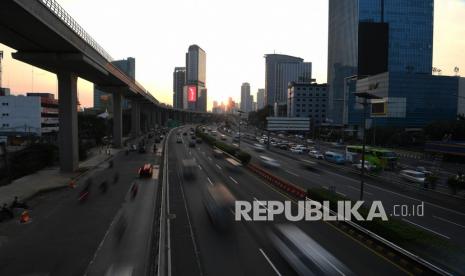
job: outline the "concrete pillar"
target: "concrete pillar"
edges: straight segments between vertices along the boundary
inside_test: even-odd
[[[141,134],[140,121],[140,103],[136,100],[132,100],[131,103],[131,132],[133,136],[137,136]]]
[[[68,72],[61,72],[57,74],[58,82],[59,122],[59,150],[60,168],[62,172],[73,172],[77,170],[79,165],[78,146],[78,129],[77,106],[77,80],[78,76],[76,74]]]
[[[122,119],[122,93],[119,91],[115,91],[112,96],[113,98],[113,141],[114,147],[119,148],[123,147],[122,146],[122,134],[123,130]]]

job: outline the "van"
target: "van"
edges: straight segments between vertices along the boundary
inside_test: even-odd
[[[337,164],[344,164],[345,162],[344,156],[341,154],[333,152],[327,151],[324,155],[324,159],[329,162]]]

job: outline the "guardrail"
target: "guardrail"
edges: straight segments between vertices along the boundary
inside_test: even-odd
[[[64,23],[95,50],[105,58],[109,62],[113,61],[113,59],[89,34],[67,13],[65,9],[64,9],[54,0],[37,0],[40,2],[58,17]]]

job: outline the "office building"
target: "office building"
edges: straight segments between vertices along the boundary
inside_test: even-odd
[[[405,72],[387,72],[380,74],[353,81],[350,90],[355,90],[348,93],[346,105],[348,109],[345,116],[346,124],[354,130],[360,127],[363,109],[359,99],[356,98],[353,92],[367,92],[381,98],[373,100],[367,111],[367,117],[372,126],[383,127],[416,128],[421,128],[434,121],[451,121],[456,120],[458,114],[463,114],[465,110],[465,78],[450,76],[435,76],[427,74],[417,74]]]
[[[184,67],[175,67],[173,74],[173,106],[174,108],[183,109],[184,105],[183,89],[185,84],[186,78],[186,68]]]
[[[251,111],[250,94],[250,84],[248,83],[243,83],[241,86],[241,93],[240,110],[247,113]]]
[[[371,0],[329,0],[328,58],[328,81],[329,103],[329,116],[334,123],[341,124],[343,119],[344,91],[348,77],[357,76],[375,75],[384,72],[403,72],[427,74],[431,74],[433,45],[433,28],[434,0],[375,1]]]
[[[287,99],[287,86],[289,82],[294,81],[311,81],[312,65],[308,62],[304,62],[302,58],[278,54],[269,54],[265,56],[266,63],[265,74],[265,105],[275,106],[277,104],[282,105],[286,105]]]
[[[112,112],[112,98],[111,93],[107,93],[99,89],[98,86],[94,85],[94,93],[93,97],[94,101],[94,108],[103,112],[103,111],[107,110],[108,112]],[[112,61],[112,64],[116,66],[120,70],[132,79],[136,80],[135,79],[135,59],[131,57],[121,60]],[[129,108],[129,104],[128,100],[123,98],[122,105],[123,109]]]
[[[186,82],[183,90],[184,92],[183,100],[186,100],[183,103],[185,109],[194,110],[199,111],[206,112],[207,108],[207,99],[206,76],[206,55],[205,51],[196,45],[190,45],[188,51],[186,54]]]
[[[258,89],[257,94],[257,109],[263,109],[265,106],[265,89]]]
[[[20,95],[16,96],[12,95],[8,96],[0,96],[0,133],[5,136],[14,135],[34,135],[41,136],[58,132],[59,128],[58,109],[58,100],[54,98],[54,95],[50,93],[27,93],[27,96]]]
[[[303,117],[310,118],[314,125],[316,126],[320,125],[326,121],[328,102],[327,85],[307,82],[290,82],[288,88],[287,117]]]

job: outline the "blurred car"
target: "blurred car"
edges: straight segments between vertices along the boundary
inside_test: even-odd
[[[234,206],[235,198],[227,188],[222,184],[215,184],[217,185],[209,186],[205,189],[203,202],[206,209],[209,217],[212,223],[216,229],[222,231],[226,231],[230,229],[233,222],[233,217],[230,209]]]
[[[188,146],[191,148],[195,148],[196,143],[195,140],[190,140]]]
[[[425,174],[427,176],[432,174],[432,172],[428,170],[424,167],[423,166],[419,166],[415,168],[415,171],[421,172]]]
[[[137,146],[134,144],[132,144],[129,149],[131,151],[137,151]]]
[[[183,136],[187,136],[187,132],[183,132]]]
[[[337,164],[343,164],[345,163],[345,159],[343,155],[341,154],[329,151],[326,151],[324,155],[324,159],[329,162]]]
[[[259,155],[259,159],[263,166],[264,165],[265,167],[274,168],[278,168],[280,167],[280,163],[276,160],[266,156],[261,155],[260,157]]]
[[[182,143],[182,139],[179,135],[176,139],[176,143]]]
[[[197,138],[196,141],[197,144],[201,144],[202,143],[202,139],[201,138]]]
[[[280,149],[284,150],[288,150],[289,148],[288,144],[284,143],[280,143],[282,144],[278,144],[277,147]]]
[[[197,163],[196,165],[195,159],[183,159],[182,162],[182,173],[184,178],[188,180],[193,179],[194,179],[196,175],[195,173],[197,168]]]
[[[213,130],[211,132],[212,137],[213,136],[217,136],[217,131]]]
[[[323,153],[322,155],[319,151],[315,150],[311,150],[310,152],[309,150],[309,156],[316,159],[324,159]]]
[[[161,141],[161,140],[160,136],[156,135],[158,136],[155,136],[154,141],[154,143],[160,143]]]
[[[295,271],[299,275],[354,275],[353,272],[329,252],[295,225],[289,224],[278,224],[268,230],[268,235],[273,245],[279,253]]]
[[[223,133],[220,138],[222,140],[226,140],[227,139],[225,135]]]
[[[140,167],[138,173],[139,177],[141,178],[148,177],[152,177],[153,173],[153,168],[152,164],[148,163],[146,164],[143,165],[145,166]]]
[[[371,163],[366,160],[365,161],[364,167],[366,171],[372,171],[376,169],[376,166],[372,165]],[[355,163],[351,166],[359,170],[361,170],[362,166],[362,160],[358,160],[360,161],[357,163]]]
[[[426,174],[423,172],[421,172],[413,170],[402,170],[400,173],[401,178],[402,178],[410,182],[423,184],[425,182],[426,178]]]
[[[146,153],[146,149],[145,145],[139,145],[138,152],[141,153]]]
[[[262,144],[254,143],[256,144],[254,144],[251,146],[254,150],[258,152],[262,152],[266,150],[264,149],[266,149],[264,145]]]
[[[292,153],[303,154],[303,149],[299,147],[292,147],[290,150]]]

